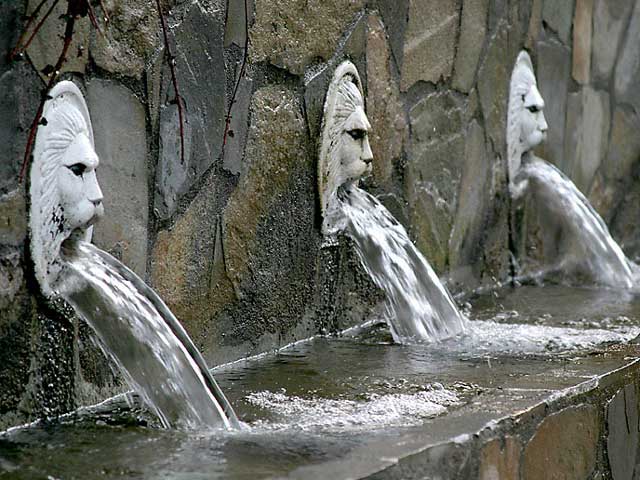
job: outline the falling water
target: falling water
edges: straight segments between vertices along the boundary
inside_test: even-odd
[[[638,267],[626,258],[621,248],[612,238],[605,223],[572,181],[552,165],[538,158],[532,158],[525,163],[517,178],[534,199],[536,207],[541,210],[541,228],[547,232],[561,231],[558,253],[559,258],[550,270],[555,273],[559,272],[568,280],[587,277],[590,281],[613,287],[630,288],[634,286]]]
[[[166,427],[191,429],[200,428],[232,427],[238,424],[230,405],[209,372],[201,355],[177,320],[156,294],[135,274],[114,258],[89,243],[77,242],[70,248],[66,248],[63,255],[65,267],[57,289],[94,331],[104,352],[119,366],[130,386],[141,395]]]
[[[356,249],[364,268],[374,281],[386,294],[386,317],[395,341],[401,343],[421,342],[439,340],[456,335],[464,330],[466,319],[456,306],[452,298],[427,261],[410,240],[405,229],[375,197],[356,187],[339,190],[337,201],[332,202],[328,215],[329,231],[334,233],[343,229],[355,241]]]

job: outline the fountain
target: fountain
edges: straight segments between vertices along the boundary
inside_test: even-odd
[[[351,62],[345,61],[336,69],[325,99],[318,169],[320,200],[323,218],[322,233],[330,239],[344,230],[353,240],[360,261],[377,286],[386,294],[386,318],[395,341],[399,343],[424,342],[444,339],[458,334],[464,330],[466,320],[455,304],[451,296],[424,257],[413,244],[404,228],[377,199],[357,186],[360,176],[371,172],[372,154],[368,138],[370,125],[365,113],[361,81],[356,68]]]
[[[524,51],[519,54],[511,77],[507,129],[509,189],[517,208],[522,209],[523,204],[534,207],[536,224],[540,230],[540,245],[537,249],[544,265],[532,268],[525,265],[525,269],[531,271],[523,277],[544,278],[554,277],[569,283],[594,283],[617,288],[632,288],[635,284],[636,266],[626,258],[620,247],[611,236],[605,223],[572,181],[553,165],[535,156],[533,149],[545,139],[547,126],[543,111],[545,104],[539,92],[529,55]]]
[[[130,386],[140,394],[165,427],[192,428],[236,427],[238,423],[233,410],[211,375],[201,355],[180,324],[158,296],[134,273],[114,258],[89,243],[93,224],[103,215],[102,194],[95,175],[99,160],[95,152],[92,127],[88,110],[80,90],[71,81],[61,81],[51,91],[38,128],[31,171],[31,203],[30,216],[31,250],[36,278],[45,297],[50,298],[60,296],[73,306],[77,314],[91,326],[103,351],[120,369]]]

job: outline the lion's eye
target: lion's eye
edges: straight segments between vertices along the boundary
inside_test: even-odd
[[[367,133],[365,130],[361,129],[353,129],[346,132],[355,140],[361,140],[365,137]]]
[[[81,176],[85,173],[86,169],[86,165],[85,165],[81,163],[77,163],[66,167],[68,168],[77,176]]]
[[[540,110],[537,106],[533,105],[532,106],[526,107],[531,113],[536,113],[540,111]]]

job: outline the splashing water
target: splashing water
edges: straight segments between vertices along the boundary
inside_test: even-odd
[[[555,167],[544,160],[532,158],[525,163],[517,178],[520,183],[519,189],[529,193],[534,199],[537,208],[541,210],[541,228],[546,232],[561,231],[561,239],[554,265],[550,268],[538,273],[538,276],[551,272],[561,272],[565,280],[573,280],[587,277],[590,281],[611,287],[631,289],[635,285],[638,274],[638,267],[626,258],[621,248],[611,236],[605,223],[582,193],[577,188],[572,181]]]
[[[139,393],[167,428],[199,429],[237,426],[238,422],[231,407],[208,370],[203,358],[180,324],[158,296],[138,277],[120,262],[91,244],[79,241],[62,253],[65,266],[57,291],[93,329],[103,350],[120,368],[130,386]]]
[[[333,234],[343,230],[355,241],[356,250],[363,266],[376,284],[386,295],[386,316],[394,340],[399,343],[425,342],[439,340],[459,334],[465,329],[466,319],[458,309],[449,293],[424,257],[412,243],[405,229],[375,197],[352,185],[339,191],[328,212],[329,233]]]

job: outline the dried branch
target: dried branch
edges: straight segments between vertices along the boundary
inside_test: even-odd
[[[249,34],[248,29],[248,1],[244,0],[245,28],[245,40],[242,64],[238,77],[236,81],[227,113],[225,121],[225,128],[223,138],[223,150],[225,148],[231,120],[231,112],[235,102],[240,83],[245,74],[248,55]]]
[[[15,47],[10,53],[8,57],[10,61],[27,49],[44,23],[51,14],[54,9],[59,2],[59,0],[55,0],[38,24],[37,24],[27,42],[22,45],[22,43],[31,24],[37,16],[37,14],[47,0],[43,0],[37,7],[34,12],[30,17]]]
[[[179,119],[179,129],[181,144],[181,164],[184,164],[184,120],[182,98],[179,92],[175,68],[176,60],[172,53],[170,48],[165,17],[161,5],[160,0],[156,0],[157,7],[161,22],[163,34],[165,50],[171,74],[175,95],[174,101],[177,103]]]

